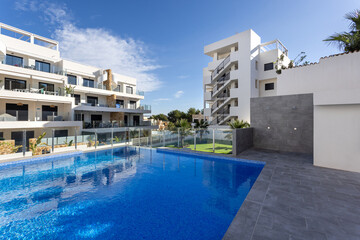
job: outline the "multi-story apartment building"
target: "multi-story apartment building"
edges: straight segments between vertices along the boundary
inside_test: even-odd
[[[279,40],[262,43],[260,37],[254,31],[250,29],[204,47],[204,53],[213,59],[203,71],[204,107],[204,113],[205,117],[209,118],[211,125],[224,125],[233,118],[250,121],[250,98],[276,95],[277,76],[275,68],[275,63],[280,56],[284,53],[284,59],[282,63],[286,65],[289,64],[288,51]]]
[[[137,90],[136,79],[115,73],[108,69],[103,69],[67,60],[61,58],[58,42],[5,24],[0,23],[0,137],[21,142],[22,130],[27,130],[27,138],[37,137],[45,131],[51,136],[52,129],[55,129],[55,137],[78,134],[82,132],[94,132],[97,128],[101,132],[106,132],[106,128],[112,127],[121,128],[136,126],[151,127],[150,121],[143,121],[143,114],[151,112],[150,106],[140,105],[140,101],[144,99],[144,93]]]

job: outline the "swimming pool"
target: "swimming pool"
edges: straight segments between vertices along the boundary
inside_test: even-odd
[[[263,167],[263,163],[247,161],[232,161],[198,155],[170,153],[159,150],[129,147],[119,148],[59,157],[45,158],[40,160],[8,165],[0,165],[0,233],[2,237],[18,239],[28,238],[67,239],[93,238],[98,239],[221,239]]]

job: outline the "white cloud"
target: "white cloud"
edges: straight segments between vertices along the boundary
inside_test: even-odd
[[[181,90],[180,90],[178,91],[174,94],[175,99],[176,98],[179,98],[185,93]]]
[[[102,28],[80,28],[70,22],[71,17],[69,16],[67,8],[65,4],[59,5],[53,3],[49,3],[45,1],[33,1],[23,0],[15,2],[15,9],[23,11],[28,11],[39,12],[41,18],[45,20],[48,24],[55,26],[55,30],[52,37],[58,41],[62,57],[101,68],[111,68],[114,72],[136,78],[137,79],[138,89],[146,91],[153,91],[159,88],[162,83],[152,71],[161,67],[148,57],[149,54],[146,46],[143,42],[135,40],[131,38],[123,38],[114,34],[107,30]]]
[[[167,98],[160,98],[152,100],[156,102],[159,101],[168,101],[171,99]]]

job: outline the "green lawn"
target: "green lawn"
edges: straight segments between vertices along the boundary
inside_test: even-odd
[[[227,154],[231,154],[232,150],[232,145],[228,145],[224,144],[215,143],[215,153]],[[209,144],[197,144],[196,147],[196,151],[211,152],[213,152],[213,144],[211,143],[207,143]],[[166,145],[166,147],[173,148],[179,148],[174,145]],[[194,145],[189,145],[191,146],[185,147],[192,150],[194,150]]]
[[[215,153],[227,154],[231,154],[232,150],[232,145],[228,145],[224,144],[215,143]],[[197,144],[196,147],[196,151],[211,152],[213,152],[213,144],[211,143],[207,143],[209,144]],[[194,145],[191,145],[187,148],[189,148],[192,150],[194,150]]]

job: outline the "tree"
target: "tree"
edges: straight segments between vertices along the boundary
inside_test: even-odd
[[[336,45],[342,51],[346,52],[350,52],[359,51],[360,49],[360,10],[358,9],[351,12],[350,12],[345,15],[345,19],[349,20],[350,22],[349,29],[351,30],[348,32],[336,33],[328,37],[327,39],[323,40],[329,43],[329,45]]]
[[[156,120],[168,121],[168,119],[167,115],[160,113],[162,114],[154,115],[151,117]]]
[[[197,122],[195,128],[198,128],[199,130],[200,139],[200,143],[202,142],[202,138],[204,133],[209,133],[209,131],[207,129],[209,125],[209,123],[205,120],[201,119],[200,122]]]
[[[250,127],[250,124],[246,121],[241,120],[241,121],[238,119],[234,120],[233,120],[227,124],[233,129],[240,128],[246,128]]]
[[[187,115],[183,112],[178,110],[174,110],[168,113],[168,120],[171,122],[176,123],[182,119],[183,118],[187,118]]]
[[[184,145],[184,141],[185,137],[191,134],[191,126],[189,122],[185,119],[180,119],[182,120],[179,120],[177,125],[179,126],[179,130],[180,138],[181,147],[185,146]]]

